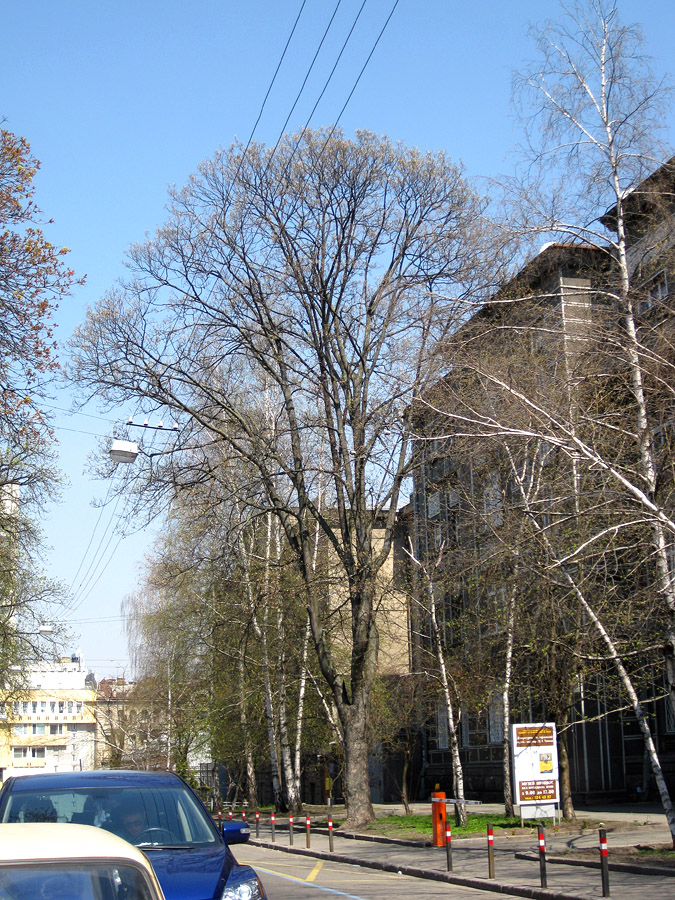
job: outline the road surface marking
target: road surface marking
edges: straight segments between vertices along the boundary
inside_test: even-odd
[[[293,881],[300,884],[303,884],[316,890],[333,894],[337,896],[347,898],[347,900],[365,900],[361,896],[350,894],[330,888],[310,883],[303,879],[288,875],[282,874],[276,871],[267,869],[259,865],[255,865],[256,870],[277,877]]]
[[[307,877],[306,882],[313,882],[323,867],[324,862],[319,860],[311,872]]]

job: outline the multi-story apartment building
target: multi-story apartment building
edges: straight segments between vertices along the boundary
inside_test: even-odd
[[[645,619],[632,637],[628,621],[619,639],[635,645],[633,672],[650,712],[650,724],[667,777],[675,784],[675,722],[665,699],[658,654],[640,656],[640,631],[659,618],[650,552],[639,555],[637,545],[645,533],[612,518],[623,502],[600,467],[587,466],[538,435],[576,429],[602,454],[609,435],[626,435],[615,443],[622,465],[630,466],[634,455],[629,390],[622,386],[621,319],[613,302],[612,257],[607,248],[555,244],[544,247],[502,291],[472,317],[458,337],[448,376],[437,385],[418,416],[417,463],[413,496],[415,552],[433,580],[442,634],[457,677],[461,749],[468,795],[498,799],[502,790],[503,728],[499,664],[489,658],[501,654],[508,598],[515,598],[529,620],[519,633],[518,664],[511,691],[512,715],[528,722],[554,718],[561,724],[570,790],[577,801],[595,793],[627,795],[650,786],[639,729],[584,619],[565,614],[566,595],[565,566],[554,566],[552,543],[563,553],[578,553],[580,528],[588,526],[605,553],[572,558],[566,569],[596,605],[618,608],[630,598]],[[672,206],[673,160],[648,179],[624,202],[633,293],[659,468],[658,491],[671,492],[675,441],[671,441],[675,379],[668,346],[672,346]],[[438,782],[452,791],[447,725],[442,709],[426,737],[423,793]],[[521,527],[524,513],[541,528],[539,538],[525,543]],[[574,662],[585,652],[598,657],[597,665],[586,668]],[[611,229],[616,213],[611,209],[602,220]],[[525,475],[527,498],[518,475]]]
[[[58,662],[29,665],[26,671],[26,688],[0,703],[0,779],[34,770],[59,771],[94,768],[96,729],[95,711],[97,694],[94,676],[84,667],[79,655],[61,658]]]

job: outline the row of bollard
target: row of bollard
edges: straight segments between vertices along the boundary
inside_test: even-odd
[[[605,829],[599,829],[600,862],[602,885],[602,897],[610,897],[609,880],[608,851],[606,833]],[[538,826],[538,850],[540,873],[540,883],[542,888],[547,888],[546,852],[545,831],[542,826]],[[488,879],[495,879],[494,852],[494,832],[492,824],[487,824]],[[452,849],[452,832],[450,824],[446,824],[445,838],[447,867],[448,872],[453,872]],[[311,844],[310,830],[311,826],[310,815],[307,815],[305,824],[306,836],[306,848],[310,850]],[[329,850],[334,852],[333,831],[333,822],[330,816],[328,822]],[[289,845],[294,845],[294,820],[292,814],[288,818],[289,836]],[[272,811],[270,823],[272,844],[276,841],[276,815]],[[256,809],[255,818],[255,830],[256,838],[260,838],[260,813]],[[222,820],[222,811],[218,810],[219,825]],[[242,809],[242,819],[246,822],[246,812]],[[232,810],[230,809],[228,818],[232,819]]]
[[[305,819],[305,845],[309,851],[311,847],[311,839],[310,835],[311,821],[308,814]],[[328,843],[331,853],[333,852],[333,820],[329,815],[328,820]],[[272,843],[276,843],[276,815],[273,811],[270,815],[270,829],[272,837]],[[293,816],[289,814],[288,821],[288,842],[293,847],[293,837],[294,833]],[[260,811],[256,809],[255,816],[255,834],[256,838],[260,838]],[[222,810],[218,809],[218,824],[221,825],[223,817]],[[241,815],[244,822],[246,821],[246,811],[243,809]],[[232,810],[230,810],[230,820],[232,817]]]
[[[602,897],[610,897],[609,878],[608,850],[606,833],[605,829],[599,829],[600,864],[602,885]],[[545,829],[538,825],[538,848],[540,872],[540,883],[542,888],[547,888]],[[494,859],[494,833],[492,824],[487,824],[488,873],[488,877],[493,880],[495,876]],[[450,825],[446,824],[446,855],[448,872],[453,872],[452,851],[452,834]]]
[[[306,839],[306,848],[311,849],[311,837],[310,833],[311,827],[311,820],[308,814],[305,821]],[[271,838],[272,843],[276,843],[276,817],[275,812],[271,812],[270,820]],[[332,853],[334,849],[333,836],[333,824],[332,817],[328,817],[328,824],[329,848]],[[291,813],[288,820],[289,836],[289,845],[294,845],[294,821],[293,816]],[[259,811],[256,811],[256,838],[259,838],[260,832]]]

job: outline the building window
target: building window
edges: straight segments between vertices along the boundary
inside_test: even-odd
[[[444,705],[439,705],[437,709],[436,726],[436,741],[437,749],[441,750],[449,748],[449,727],[447,711]]]
[[[25,716],[29,714],[29,702],[27,701],[23,701],[22,704],[22,712]]]
[[[502,697],[498,694],[493,692],[490,696],[490,700],[488,710],[488,739],[490,744],[502,744],[504,737],[504,711]]]
[[[464,748],[469,748],[471,743],[468,708],[467,708],[466,704],[462,704],[460,714],[460,727],[461,743]]]
[[[50,724],[50,735],[63,735],[64,731],[64,725],[59,723],[60,724]]]
[[[38,702],[36,701],[32,701],[32,712],[33,714],[37,714],[38,708]]]
[[[428,496],[428,518],[434,518],[440,514],[440,504],[441,496],[440,491],[435,491]]]
[[[67,710],[68,714],[72,714],[73,712],[73,702],[74,701],[70,700],[67,703]]]
[[[15,747],[13,750],[13,757],[16,760],[31,759],[45,759],[45,747]]]
[[[78,701],[76,704],[76,710],[77,714],[81,714],[83,710],[83,703]]]
[[[492,471],[487,477],[483,487],[483,511],[486,524],[493,527],[500,527],[503,523],[503,510],[502,495],[499,474],[497,471]]]
[[[489,587],[486,592],[483,612],[484,612],[483,630],[486,635],[495,635],[499,633],[502,627],[507,596],[505,587],[502,585]]]
[[[12,705],[12,710],[14,715],[17,716],[21,714],[21,704],[18,702],[13,702]]]
[[[639,313],[645,313],[653,307],[664,302],[668,296],[668,280],[666,270],[660,272],[644,286],[644,292],[639,301]]]
[[[58,701],[58,710],[59,714],[63,714],[65,709],[65,702],[63,701]]]
[[[675,718],[670,701],[669,694],[669,687],[667,679],[664,676],[664,683],[663,681],[665,695],[664,700],[664,729],[666,733],[675,734]]]
[[[15,736],[26,736],[30,734],[35,735],[45,735],[46,731],[46,726],[42,723],[16,723],[14,726],[13,732]]]
[[[46,713],[47,708],[47,704],[46,700],[42,700],[40,704],[40,709],[42,714]]]
[[[0,719],[6,719],[7,717],[7,711],[6,704],[4,703],[0,703]]]
[[[50,711],[53,715],[56,711],[56,702],[54,701],[50,701]]]

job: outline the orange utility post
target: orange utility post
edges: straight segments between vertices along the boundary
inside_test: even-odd
[[[431,794],[432,804],[433,840],[433,844],[438,847],[446,845],[446,794],[437,790]]]

